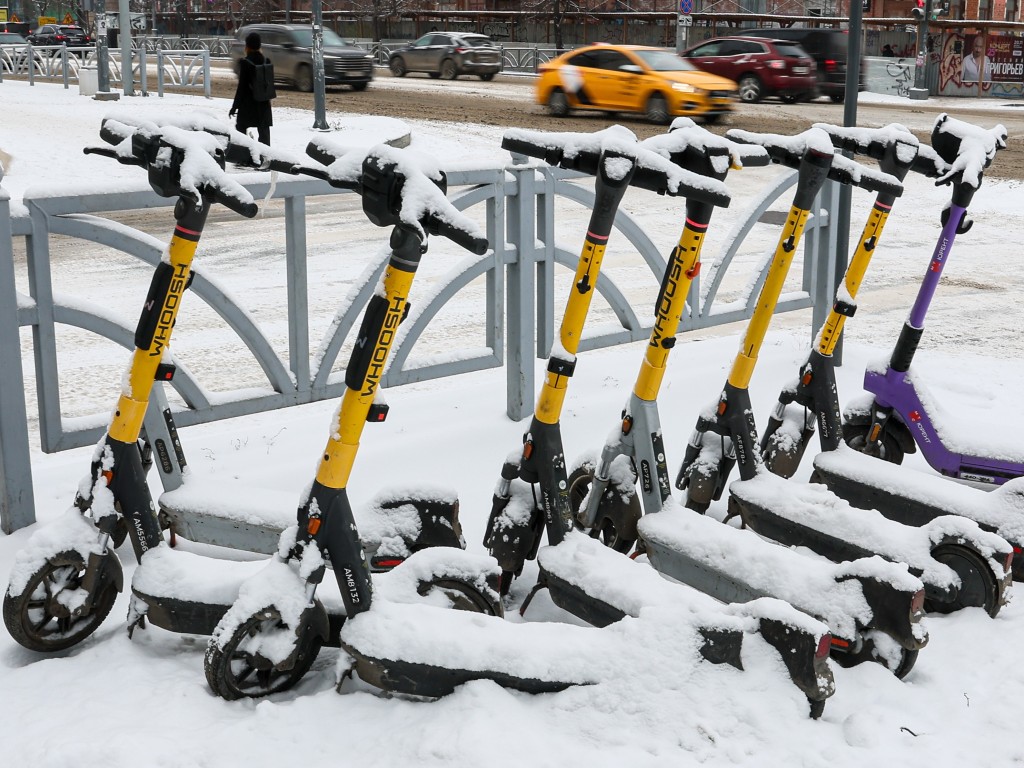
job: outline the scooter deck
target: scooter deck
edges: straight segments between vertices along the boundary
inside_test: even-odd
[[[226,494],[222,483],[209,478],[190,478],[184,485],[159,497],[159,506],[173,533],[192,542],[263,554],[276,553],[282,531],[295,523],[301,492],[289,493],[271,489],[256,489],[240,482]],[[407,557],[419,546],[454,546],[459,537],[451,522],[458,504],[457,492],[446,488],[418,485],[405,488],[394,486],[354,512],[364,550],[376,557],[402,559]]]
[[[1012,546],[1016,555],[1012,563],[1012,576],[1014,581],[1024,581],[1024,557],[1020,556],[1024,546],[1024,479],[1012,480],[993,490],[987,491],[939,478],[930,473],[887,462],[841,447],[839,451],[820,453],[814,460],[815,474],[834,493],[859,509],[876,509],[886,516],[909,525],[922,526],[943,515],[957,515],[976,522],[983,530],[998,534]]]
[[[984,558],[997,581],[999,591],[997,604],[1004,605],[1010,579],[1001,566],[1011,548],[1001,537],[984,531],[974,522],[955,516],[946,516],[934,519],[922,527],[909,526],[886,518],[879,511],[857,509],[822,485],[794,483],[766,472],[760,472],[755,478],[730,484],[730,504],[737,508],[745,525],[761,535],[789,546],[804,546],[831,560],[839,562],[877,555],[894,563],[905,563],[913,574],[922,580],[929,598],[942,602],[953,600],[960,579],[951,567],[932,556],[932,550],[944,543],[955,543],[971,548]]]
[[[698,652],[705,660],[742,669],[742,649],[746,636],[760,632],[763,638],[778,651],[790,674],[791,679],[811,701],[823,701],[834,692],[834,680],[826,663],[815,659],[819,639],[830,631],[823,623],[779,600],[765,598],[741,605],[728,605],[689,587],[666,579],[647,564],[638,562],[610,549],[597,540],[573,531],[559,545],[542,548],[537,556],[540,569],[539,586],[546,586],[553,602],[558,606],[596,626],[607,626],[628,616],[639,617],[642,610],[656,607],[666,609],[691,624],[703,640]]]
[[[905,649],[919,649],[927,643],[927,631],[912,610],[913,595],[922,588],[921,581],[911,575],[905,567],[876,558],[839,564],[796,552],[763,539],[749,531],[740,530],[673,504],[660,512],[642,517],[638,528],[652,565],[660,572],[726,602],[745,602],[767,596],[778,598],[826,623],[834,636],[857,648],[861,634],[870,628],[890,635]]]
[[[614,638],[591,628],[545,623],[511,623],[499,617],[462,611],[442,610],[429,606],[376,601],[372,609],[347,622],[341,633],[341,645],[355,660],[355,669],[363,680],[390,692],[430,697],[446,696],[460,685],[476,680],[490,680],[507,688],[532,693],[556,692],[572,686],[599,682],[599,660],[612,665],[620,652]],[[586,649],[586,653],[565,653],[566,648]]]

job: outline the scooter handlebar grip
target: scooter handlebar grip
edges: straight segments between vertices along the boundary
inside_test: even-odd
[[[204,195],[209,195],[214,202],[221,204],[233,211],[247,218],[254,218],[258,212],[259,208],[255,202],[250,202],[242,200],[226,192],[218,186],[208,185],[203,190]]]
[[[565,154],[564,148],[555,146],[544,145],[522,139],[505,136],[502,140],[502,148],[510,152],[543,160],[550,165],[591,175],[597,175],[600,152],[585,150],[578,150],[569,156]]]
[[[129,165],[146,166],[146,163],[144,159],[132,156],[123,156],[117,153],[115,149],[104,147],[86,147],[82,149],[84,154],[95,154],[116,159],[122,164]]]
[[[477,255],[482,255],[489,249],[489,243],[487,238],[479,237],[463,229],[448,223],[435,216],[430,215],[422,222],[425,229],[431,234],[444,237],[465,249]]]

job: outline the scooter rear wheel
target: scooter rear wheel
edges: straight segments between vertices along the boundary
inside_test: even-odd
[[[925,599],[925,611],[947,614],[968,607],[982,607],[993,619],[1000,611],[999,591],[995,578],[987,564],[977,553],[966,547],[954,544],[945,544],[937,547],[931,553],[935,559],[949,566],[961,578],[961,585],[953,601],[947,602]]]
[[[856,451],[896,464],[902,464],[905,453],[894,436],[887,434],[883,435],[881,442],[876,446],[869,446],[867,436],[870,429],[870,424],[844,424],[843,429],[843,439],[849,447]]]
[[[271,660],[259,653],[258,644],[260,637],[275,632],[293,632],[283,623],[279,612],[273,608],[266,608],[254,614],[241,623],[225,644],[210,641],[204,661],[206,677],[211,689],[219,696],[230,701],[245,698],[258,698],[288,690],[294,686],[310,669],[323,644],[320,636],[302,621],[297,629],[299,649],[291,668],[281,669]]]
[[[56,554],[30,576],[25,588],[16,598],[6,593],[3,604],[3,620],[12,638],[24,647],[37,652],[50,653],[63,650],[76,645],[94,632],[108,615],[117,597],[120,580],[121,566],[117,556],[109,550],[104,557],[96,593],[93,597],[91,610],[76,613],[74,605],[80,605],[85,591],[79,593],[86,570],[85,562],[79,553],[70,551]]]
[[[857,654],[839,653],[833,654],[832,658],[842,667],[849,668],[865,662],[871,662],[880,663],[888,669],[899,679],[904,679],[915,665],[920,651],[903,648],[900,649],[899,656],[894,663],[880,655],[875,653],[874,645],[871,640],[867,638],[862,649]]]
[[[442,592],[451,601],[451,609],[467,611],[500,617],[504,615],[502,604],[467,582],[456,579],[436,579],[422,586],[420,593],[426,595],[435,590]]]
[[[642,515],[641,503],[635,492],[629,494],[627,499],[622,498],[624,494],[610,485],[600,499],[598,516],[594,526],[586,532],[592,537],[599,539],[602,543],[618,552],[627,553],[633,548],[638,537],[637,525]],[[569,501],[572,513],[577,520],[592,486],[596,469],[591,462],[585,462],[575,470],[568,479],[569,489]]]

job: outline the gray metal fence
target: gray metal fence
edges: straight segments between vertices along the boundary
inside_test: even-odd
[[[32,85],[37,80],[62,82],[65,88],[84,85],[83,72],[96,71],[99,66],[95,47],[39,46],[28,44],[0,45],[0,83],[5,76],[26,80]],[[198,91],[209,98],[211,94],[211,52],[207,48],[168,50],[157,48],[151,52],[147,47],[133,49],[132,56],[133,83],[139,87],[143,95],[148,95],[150,77],[155,74],[158,95],[163,96],[166,87]],[[121,50],[110,49],[108,55],[109,85],[114,89],[124,87]]]
[[[406,321],[382,385],[391,386],[505,366],[506,411],[516,421],[530,415],[535,388],[535,359],[547,356],[556,333],[555,280],[557,265],[574,270],[578,255],[557,246],[555,200],[569,200],[586,208],[593,205],[593,189],[576,181],[577,175],[546,167],[514,166],[448,174],[452,202],[462,210],[482,212],[491,249],[485,256],[461,261]],[[57,346],[62,327],[82,329],[133,350],[134,329],[102,312],[102,297],[96,297],[98,310],[80,301],[68,302],[54,292],[50,237],[59,235],[107,247],[154,266],[161,259],[164,243],[101,214],[168,207],[169,201],[146,189],[71,195],[27,194],[13,214],[0,178],[0,526],[6,533],[34,522],[25,386],[18,327],[30,327],[42,450],[52,452],[89,444],[101,438],[104,413],[85,419],[63,419]],[[318,181],[292,179],[246,184],[257,200],[269,195],[284,202],[288,354],[278,355],[262,328],[198,262],[190,291],[217,313],[258,363],[265,381],[260,392],[249,388],[210,397],[195,376],[181,366],[172,384],[182,402],[174,416],[180,427],[337,397],[345,387],[335,368],[345,340],[361,315],[387,259],[383,254],[349,291],[322,341],[311,343],[306,261],[307,201],[347,194]],[[795,174],[786,174],[763,192],[726,242],[731,243],[693,282],[682,327],[689,331],[749,318],[768,266],[761,260],[740,298],[716,302],[725,275],[745,238],[773,203],[795,183]],[[484,347],[435,363],[411,365],[409,355],[432,319],[465,287],[481,277],[485,280]],[[835,252],[836,235],[828,214],[837,205],[838,189],[829,182],[816,202],[805,239],[801,289],[786,294],[778,312],[814,307],[812,329],[819,326],[831,303],[836,269],[828,255]],[[651,308],[633,309],[622,286],[603,273],[595,288],[613,310],[617,328],[583,339],[581,351],[647,338],[651,328]],[[617,241],[624,237],[641,256],[655,281],[659,281],[667,261],[624,205],[616,217]],[[14,243],[23,241],[29,294],[15,289]]]

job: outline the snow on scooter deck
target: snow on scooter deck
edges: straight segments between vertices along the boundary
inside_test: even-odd
[[[910,574],[906,566],[874,557],[837,564],[766,541],[750,531],[740,530],[679,506],[670,499],[663,511],[642,517],[638,531],[656,570],[726,601],[744,602],[771,595],[827,623],[833,635],[855,645],[862,633],[871,628],[890,635],[905,648],[915,649],[925,646],[928,634],[920,617],[911,610],[913,595],[923,588],[920,580]],[[901,592],[906,599],[896,599]]]
[[[974,522],[955,515],[938,516],[920,528],[887,519],[879,511],[856,509],[822,484],[797,484],[762,470],[755,478],[730,484],[730,504],[735,503],[745,524],[753,530],[773,540],[784,541],[793,546],[805,546],[835,561],[877,555],[896,563],[905,563],[921,580],[932,597],[953,594],[960,585],[960,578],[950,566],[933,556],[933,549],[944,544],[956,544],[970,548],[985,560],[995,579],[998,592],[995,611],[1005,603],[1011,576],[1004,566],[1013,549],[1001,536],[983,530]]]
[[[956,515],[975,522],[983,529],[997,534],[1011,544],[1018,554],[1024,546],[1024,478],[1011,480],[990,492],[940,478],[933,473],[879,460],[841,445],[838,450],[819,454],[814,460],[815,473],[832,491],[855,507],[898,511],[900,520],[912,525],[925,525],[940,515]],[[1013,574],[1015,580],[1024,580],[1024,558],[1014,557]]]

